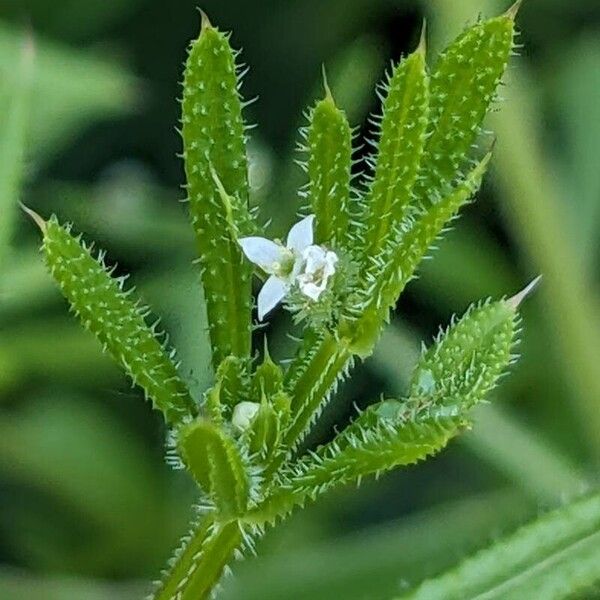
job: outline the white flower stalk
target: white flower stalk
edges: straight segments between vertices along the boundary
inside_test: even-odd
[[[288,295],[294,285],[298,285],[301,292],[313,301],[317,300],[326,288],[329,280],[334,273],[338,259],[335,253],[313,243],[313,229],[314,215],[309,215],[296,224],[290,229],[285,246],[279,242],[256,236],[241,238],[238,241],[246,257],[270,276],[258,294],[258,317],[260,321]]]

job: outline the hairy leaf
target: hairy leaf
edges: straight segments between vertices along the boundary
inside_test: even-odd
[[[429,200],[434,202],[448,193],[468,162],[472,147],[479,135],[482,122],[496,96],[496,91],[504,73],[513,47],[514,28],[514,11],[509,11],[505,15],[487,20],[467,29],[442,53],[432,74],[431,87],[431,104],[427,143],[424,151],[419,178],[415,187],[415,195],[423,201]]]
[[[511,352],[516,342],[516,333],[519,318],[516,309],[512,302],[503,300],[496,302],[487,302],[472,307],[457,321],[452,323],[446,331],[440,333],[436,342],[431,348],[424,352],[413,374],[409,390],[410,402],[416,410],[427,410],[432,406],[459,406],[460,410],[468,408],[481,401],[494,386],[500,376],[510,363],[513,357]]]
[[[415,592],[401,597],[407,600],[468,600],[472,599],[507,600],[526,600],[532,598],[542,598],[546,600],[559,600],[578,597],[587,598],[592,587],[600,584],[600,495],[596,494],[576,501],[544,516],[525,526],[509,537],[476,554],[451,571],[424,583]]]
[[[375,172],[369,191],[364,200],[364,214],[361,219],[364,223],[364,250],[367,255],[376,255],[394,230],[407,216],[414,196],[412,192],[418,173],[426,137],[429,108],[429,78],[426,70],[424,41],[418,49],[395,67],[385,87],[387,93],[383,106],[376,156],[371,159],[375,166]]]
[[[326,243],[335,247],[346,247],[348,242],[347,237],[350,218],[350,191],[352,156],[352,135],[345,113],[337,107],[328,87],[326,97],[317,103],[310,115],[310,122],[306,135],[306,146],[309,156],[307,167],[310,181],[308,191],[312,212],[316,215],[315,228],[315,239],[317,243]]]
[[[212,499],[221,518],[225,519],[240,515],[245,509],[248,502],[250,484],[246,466],[234,441],[221,427],[202,418],[184,426],[178,434],[178,446],[185,464],[197,482]]]
[[[103,264],[103,256],[95,259],[80,238],[72,237],[69,227],[61,226],[55,216],[46,223],[40,222],[44,235],[42,250],[51,273],[83,325],[95,335],[103,346],[145,392],[155,407],[163,412],[166,422],[176,424],[197,412],[197,408],[171,359],[175,356],[156,339],[154,329],[147,326],[144,319],[149,310],[130,299],[131,291],[123,291],[124,278],[113,279]]]
[[[420,420],[409,420],[403,403],[395,401],[386,401],[370,408],[331,442],[286,468],[275,481],[271,493],[264,502],[250,512],[248,518],[254,522],[270,522],[289,513],[295,505],[301,505],[336,486],[352,482],[359,482],[365,476],[381,473],[398,466],[413,464],[439,451],[459,430],[462,421],[458,418],[430,417]]]
[[[479,188],[491,156],[489,153],[465,178],[450,194],[431,206],[421,209],[407,230],[397,229],[395,238],[391,239],[383,249],[379,256],[372,258],[372,263],[366,274],[363,288],[351,296],[347,304],[347,319],[340,324],[340,336],[347,339],[352,352],[362,357],[369,356],[388,317],[389,312],[408,283],[414,276],[416,268],[452,219],[456,217],[461,208],[469,201]]]
[[[243,233],[248,226],[248,193],[247,162],[242,114],[242,104],[238,91],[239,84],[234,57],[226,36],[211,26],[204,16],[200,36],[191,46],[185,72],[182,110],[184,153],[190,212],[198,244],[213,353],[213,365],[215,370],[226,356],[231,354],[241,357],[249,357],[251,338],[251,265],[245,261],[231,231],[231,221]]]

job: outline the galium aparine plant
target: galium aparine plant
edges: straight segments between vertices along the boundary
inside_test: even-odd
[[[382,110],[373,120],[372,154],[365,161],[360,186],[354,186],[353,131],[329,89],[310,111],[301,144],[307,176],[305,207],[283,242],[264,230],[249,203],[247,134],[240,91],[241,75],[229,39],[203,16],[200,36],[190,46],[183,85],[182,129],[189,212],[195,234],[210,333],[214,382],[201,398],[194,398],[179,374],[174,355],[154,326],[146,324],[147,311],[92,248],[55,216],[45,220],[32,213],[43,233],[42,251],[48,267],[83,326],[92,332],[162,414],[169,430],[170,452],[198,483],[200,499],[196,518],[151,596],[155,600],[198,600],[211,595],[232,558],[253,551],[254,542],[266,529],[330,489],[426,459],[471,425],[471,409],[485,398],[513,359],[519,325],[518,306],[532,286],[512,298],[481,301],[456,320],[423,352],[404,398],[379,400],[361,413],[330,442],[304,454],[298,449],[343,377],[348,376],[355,360],[369,357],[398,299],[424,257],[479,188],[492,154],[480,151],[483,121],[493,103],[514,46],[516,5],[504,14],[469,27],[429,66],[424,35],[415,51],[393,66],[381,88]],[[285,368],[271,358],[266,348],[260,360],[252,351],[254,274],[264,279],[257,299],[258,321],[266,321],[274,310],[290,310],[304,331],[293,360]]]

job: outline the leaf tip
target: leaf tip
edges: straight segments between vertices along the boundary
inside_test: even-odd
[[[533,280],[523,289],[515,295],[510,298],[506,301],[509,306],[514,310],[517,310],[522,303],[538,286],[542,278],[542,275],[539,275]]]
[[[200,9],[198,9],[200,13],[201,17],[201,33],[205,31],[213,28],[212,24],[208,16],[204,10]]]
[[[418,52],[425,56],[427,51],[427,22],[425,18],[423,21],[419,41],[417,48],[417,52]]]
[[[22,203],[19,203],[21,208],[34,222],[40,229],[43,235],[45,235],[47,228],[47,224],[45,220],[37,213]]]
[[[326,67],[324,63],[322,65],[322,72],[323,86],[325,93],[325,100],[328,100],[335,104],[335,102],[329,85],[327,76]]]
[[[505,12],[505,16],[514,21],[518,13],[523,2],[523,0],[516,0],[512,6]]]

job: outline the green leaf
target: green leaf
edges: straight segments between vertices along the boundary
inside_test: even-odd
[[[321,447],[283,470],[275,480],[271,492],[266,499],[248,514],[247,518],[254,523],[271,522],[289,513],[294,506],[301,505],[334,487],[352,482],[360,482],[364,476],[377,475],[398,466],[413,464],[428,457],[442,449],[459,430],[461,423],[459,418],[444,418],[430,417],[413,421],[407,418],[408,414],[402,402],[387,400],[371,407],[329,444]]]
[[[447,225],[458,213],[461,208],[469,201],[479,188],[491,156],[489,153],[465,178],[450,194],[431,206],[424,208],[415,216],[411,226],[406,232],[402,229],[396,231],[396,239],[391,239],[377,258],[373,258],[371,268],[367,271],[362,289],[351,295],[347,304],[346,319],[341,322],[339,329],[340,336],[346,339],[352,352],[362,357],[369,356],[388,317],[389,312],[408,283],[414,276],[417,267]]]
[[[407,216],[414,197],[412,192],[418,173],[426,137],[429,108],[429,78],[426,70],[424,41],[418,49],[395,67],[384,88],[387,93],[383,106],[376,155],[369,160],[375,164],[375,174],[368,193],[363,202],[364,214],[361,219],[364,224],[364,248],[367,256],[376,255],[393,231]]]
[[[28,127],[29,103],[32,88],[34,52],[32,39],[24,38],[19,65],[13,69],[11,78],[7,80],[9,99],[7,111],[0,116],[0,268],[4,267],[4,263],[11,241],[14,223],[14,217],[20,194],[24,165],[26,138],[26,131]]]
[[[524,600],[532,598],[542,598],[546,600],[558,600],[577,597],[584,598],[600,581],[600,495],[596,494],[576,501],[544,516],[520,529],[514,534],[467,559],[461,565],[437,578],[424,582],[415,592],[401,597],[406,600],[456,600],[481,599]]]
[[[193,523],[191,532],[182,540],[182,544],[171,560],[169,569],[151,596],[152,600],[203,600],[210,597],[232,556],[242,543],[243,533],[240,524],[236,521],[221,524],[214,521],[209,515]]]
[[[224,419],[229,419],[234,406],[240,402],[248,399],[250,391],[250,383],[248,375],[248,361],[235,356],[229,356],[220,364],[217,370],[216,379],[219,390],[218,397],[220,407],[219,410]]]
[[[168,424],[176,424],[197,412],[197,408],[185,385],[178,375],[176,365],[171,361],[175,354],[158,341],[155,335],[155,327],[148,327],[144,319],[149,312],[147,308],[130,299],[131,291],[124,291],[124,278],[113,279],[103,263],[102,253],[97,260],[91,255],[90,250],[80,239],[72,236],[69,227],[61,226],[54,215],[46,224],[35,214],[44,233],[42,249],[48,268],[83,325],[96,336],[103,346],[145,392],[155,408],[161,410]]]
[[[317,243],[325,243],[337,248],[347,246],[348,227],[350,219],[350,191],[352,156],[352,134],[345,113],[337,107],[326,83],[326,97],[317,103],[309,117],[310,122],[306,135],[306,150],[310,153],[307,166],[309,177],[308,193],[312,210],[316,217],[315,224],[315,238]]]
[[[241,514],[246,508],[248,502],[250,483],[246,467],[233,439],[220,427],[204,419],[199,419],[184,426],[178,434],[178,446],[185,464],[197,482],[210,497],[214,503],[221,519],[227,519]]]
[[[427,140],[420,173],[415,190],[416,196],[422,200],[436,201],[442,196],[446,195],[467,164],[472,148],[480,133],[481,125],[495,98],[497,88],[505,71],[512,50],[515,27],[513,10],[501,16],[487,20],[465,30],[440,56],[432,75],[430,120]]]
[[[512,302],[503,300],[495,302],[488,301],[478,305],[474,305],[458,320],[452,323],[448,329],[440,333],[434,345],[423,353],[413,373],[409,389],[410,403],[416,411],[444,406],[461,410],[468,409],[482,401],[511,362],[519,320],[516,308]]]
[[[215,371],[224,358],[231,354],[240,357],[249,357],[251,344],[251,264],[245,261],[231,231],[231,221],[241,233],[248,229],[248,192],[247,161],[242,113],[242,103],[238,92],[239,80],[237,75],[234,54],[225,35],[211,26],[204,16],[200,37],[191,46],[186,66],[183,93],[182,130],[190,212],[198,244],[213,354],[213,365]],[[223,190],[229,202],[224,202]]]

